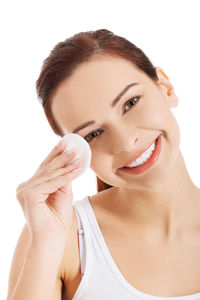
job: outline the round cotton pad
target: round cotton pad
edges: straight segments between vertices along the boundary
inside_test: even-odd
[[[77,134],[69,133],[70,134],[66,134],[62,139],[63,139],[65,144],[65,148],[64,152],[68,151],[73,148],[76,148],[78,156],[79,154],[80,156],[83,161],[83,165],[81,170],[79,176],[83,174],[90,165],[91,157],[91,150],[89,145],[84,138]]]

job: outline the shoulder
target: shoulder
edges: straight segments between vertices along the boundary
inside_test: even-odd
[[[78,227],[78,222],[75,210],[73,206],[73,210],[72,221],[70,231],[66,243],[63,257],[61,269],[60,271],[61,277],[65,282],[69,282],[74,278],[76,277],[79,272],[81,274],[80,262],[79,245],[78,231],[77,233]],[[106,203],[109,203],[108,199],[109,195],[108,191],[105,190],[105,191],[97,193],[91,196],[88,196],[91,205],[98,220],[104,220],[105,222],[105,216],[107,216],[108,212]],[[79,200],[80,202],[84,200]]]
[[[64,293],[66,293],[67,297],[67,299],[72,299],[74,294],[80,283],[82,277],[81,274],[80,256],[79,251],[79,243],[77,231],[78,229],[78,222],[75,210],[73,206],[73,211],[71,227],[66,243],[64,251],[63,259],[61,265],[60,273],[60,277],[64,285]]]
[[[64,252],[61,269],[60,271],[61,277],[65,282],[69,282],[75,278],[79,272],[81,275],[80,260],[79,244],[78,227],[78,222],[76,213],[75,208],[75,204],[73,207],[72,221],[71,226],[67,240],[65,246]],[[88,196],[91,201],[91,198],[95,199],[97,194],[92,197]],[[79,200],[76,202],[80,202],[84,200]]]

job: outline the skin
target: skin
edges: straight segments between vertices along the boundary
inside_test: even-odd
[[[167,243],[171,243],[183,234],[199,233],[200,191],[194,184],[189,176],[180,148],[180,132],[179,127],[171,109],[178,106],[178,100],[173,87],[167,76],[163,73],[161,68],[157,67],[156,70],[159,80],[157,84],[128,61],[123,59],[99,55],[78,67],[73,74],[59,85],[52,98],[51,106],[54,117],[65,134],[72,132],[74,128],[89,120],[96,120],[96,124],[91,125],[78,132],[83,138],[92,131],[100,128],[105,131],[89,143],[92,153],[91,168],[101,180],[113,186],[107,193],[106,201],[102,202],[106,209],[111,211],[120,224],[124,224],[131,231],[139,227],[144,239],[159,239]],[[140,175],[130,175],[119,171],[118,168],[124,166],[126,162],[156,138],[161,133],[161,155],[154,166]],[[131,88],[122,98],[113,109],[110,104],[123,88],[133,82],[138,82],[140,85]],[[124,114],[122,109],[125,102],[138,95],[142,96],[132,108],[128,102]]]

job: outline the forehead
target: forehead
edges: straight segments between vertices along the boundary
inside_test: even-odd
[[[62,81],[53,95],[51,103],[51,107],[54,117],[59,124],[63,129],[68,124],[70,124],[70,130],[83,121],[88,121],[82,117],[84,111],[86,115],[89,109],[88,115],[96,109],[99,103],[102,105],[106,105],[114,99],[124,87],[133,82],[137,82],[143,84],[150,79],[145,74],[139,70],[130,62],[124,59],[119,58],[98,56],[87,62],[85,62],[78,66],[72,75],[68,78]],[[77,116],[80,120],[77,124],[77,120],[73,120],[73,116]],[[90,119],[93,118],[92,114]],[[83,112],[81,111],[83,107]]]

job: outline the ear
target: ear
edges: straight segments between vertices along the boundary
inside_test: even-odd
[[[156,67],[156,72],[158,79],[159,79],[157,83],[160,90],[166,100],[169,107],[175,107],[178,105],[178,101],[179,101],[175,93],[174,88],[169,79],[162,69],[160,67]]]

